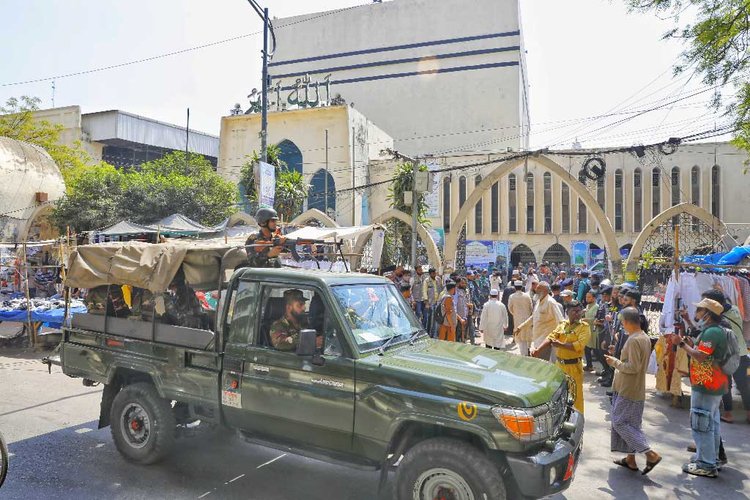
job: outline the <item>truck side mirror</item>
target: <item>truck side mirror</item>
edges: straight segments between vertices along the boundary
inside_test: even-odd
[[[304,329],[300,331],[298,347],[296,353],[298,356],[305,357],[310,357],[316,354],[316,331],[312,329]]]

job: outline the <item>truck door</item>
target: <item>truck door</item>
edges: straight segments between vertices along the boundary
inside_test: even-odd
[[[241,384],[242,428],[281,440],[296,441],[341,452],[350,452],[354,417],[354,362],[342,349],[342,334],[324,294],[316,289],[291,284],[285,285],[263,285],[259,300],[254,301],[260,306],[255,316],[258,320],[245,351],[244,369]],[[313,364],[312,359],[299,357],[295,352],[296,344],[276,341],[284,335],[272,335],[279,332],[293,333],[298,327],[314,329],[320,333],[323,364]]]

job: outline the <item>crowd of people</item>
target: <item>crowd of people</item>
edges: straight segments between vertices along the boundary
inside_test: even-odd
[[[544,359],[556,364],[570,377],[575,409],[584,412],[584,372],[596,372],[595,361],[601,365],[596,382],[606,388],[611,401],[611,450],[626,455],[613,463],[633,471],[639,471],[635,455],[644,454],[646,462],[641,474],[648,474],[663,458],[650,446],[642,425],[646,396],[646,376],[652,356],[654,337],[649,335],[649,322],[642,307],[640,291],[628,283],[613,283],[602,274],[581,269],[568,269],[543,263],[539,266],[520,266],[505,272],[468,269],[465,274],[449,273],[440,277],[433,267],[426,273],[419,267],[413,273],[399,266],[391,276],[432,337],[448,341],[484,344],[487,349],[517,348],[521,355]],[[721,403],[731,408],[731,379],[732,373],[746,408],[750,408],[750,394],[746,377],[736,376],[748,363],[747,348],[741,330],[733,332],[731,316],[737,312],[719,289],[704,291],[694,318],[684,317],[689,334],[666,334],[670,348],[685,350],[690,359],[691,406],[690,421],[694,445],[688,448],[694,454],[683,466],[683,471],[697,476],[716,477],[726,459],[721,438]]]

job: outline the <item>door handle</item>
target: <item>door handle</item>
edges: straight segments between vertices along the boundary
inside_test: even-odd
[[[267,375],[270,371],[270,367],[266,366],[254,364],[252,366],[255,373],[258,374]]]

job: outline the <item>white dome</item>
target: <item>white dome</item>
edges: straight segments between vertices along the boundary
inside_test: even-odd
[[[33,218],[52,207],[52,203],[61,198],[65,192],[65,185],[61,172],[48,153],[38,146],[5,137],[0,137],[0,241],[12,241],[25,238]],[[37,192],[46,194],[47,202],[37,202]]]

